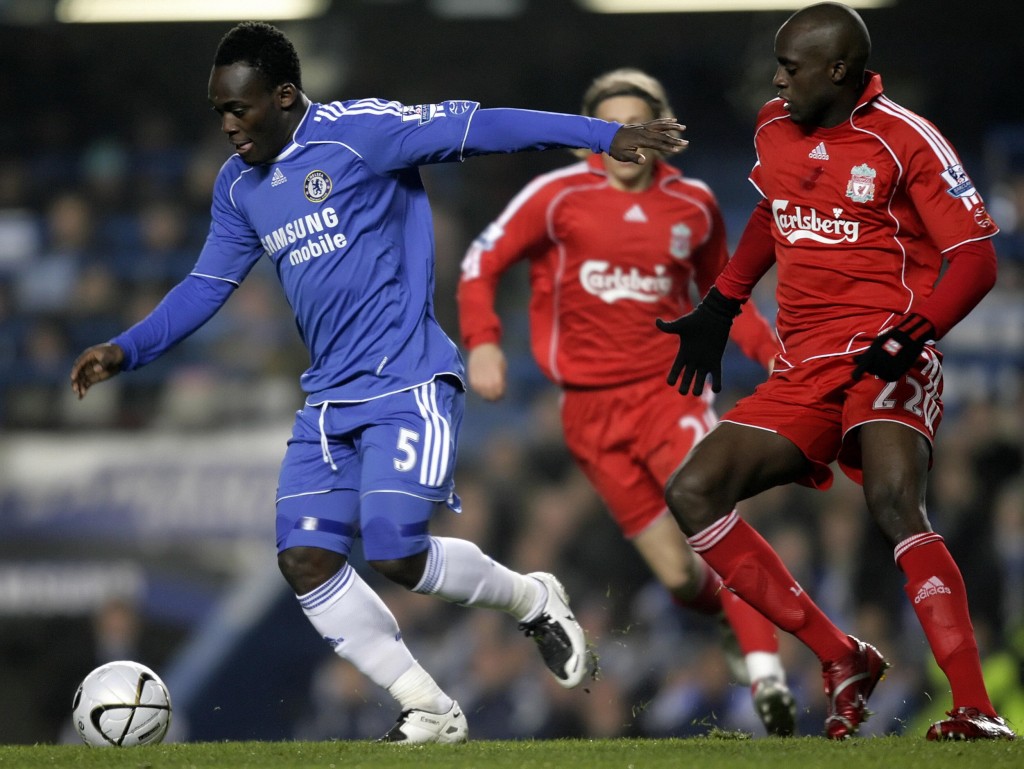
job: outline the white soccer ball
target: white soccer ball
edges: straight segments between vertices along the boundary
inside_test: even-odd
[[[89,673],[78,688],[73,701],[73,719],[75,727],[85,743],[95,747],[127,747],[159,743],[164,739],[171,721],[171,700],[166,685],[151,669],[137,662],[124,660],[107,663]]]

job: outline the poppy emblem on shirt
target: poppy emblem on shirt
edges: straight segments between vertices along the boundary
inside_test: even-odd
[[[329,176],[324,172],[320,170],[313,170],[305,178],[303,186],[305,195],[310,202],[318,203],[327,198],[332,189],[332,182]]]
[[[847,185],[846,195],[855,202],[862,203],[868,202],[874,199],[876,171],[865,164],[851,168],[851,177]]]

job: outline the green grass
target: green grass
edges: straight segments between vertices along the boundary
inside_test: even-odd
[[[124,749],[45,745],[29,746],[0,746],[0,769],[232,769],[490,769],[780,769],[1021,769],[1024,765],[1024,741],[928,744],[921,736],[863,738],[836,744],[819,737],[753,740],[735,733],[721,733],[702,738],[653,740],[645,739],[523,741],[480,741],[454,746],[429,745],[404,747],[363,741],[333,742],[238,742],[173,744]]]

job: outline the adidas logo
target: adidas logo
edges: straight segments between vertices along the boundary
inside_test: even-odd
[[[626,213],[623,218],[624,221],[645,223],[649,220],[639,204],[634,204]]]
[[[822,160],[829,160],[830,158],[823,141],[818,143],[818,144],[808,155],[809,159]]]
[[[952,591],[937,577],[933,576],[922,585],[914,599],[914,603],[917,604],[926,599],[941,594],[951,595]]]
[[[275,187],[286,182],[288,180],[279,167],[275,168],[271,178],[271,186]]]

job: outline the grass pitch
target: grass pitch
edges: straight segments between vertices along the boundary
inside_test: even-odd
[[[835,744],[821,737],[749,739],[744,735],[727,733],[688,739],[636,739],[520,741],[480,741],[454,746],[431,745],[406,747],[362,741],[330,742],[239,742],[171,744],[124,749],[45,745],[27,746],[0,746],[0,769],[254,769],[522,769],[763,769],[767,768],[820,769],[1021,769],[1024,765],[1024,741],[930,744],[920,736],[863,738]]]

